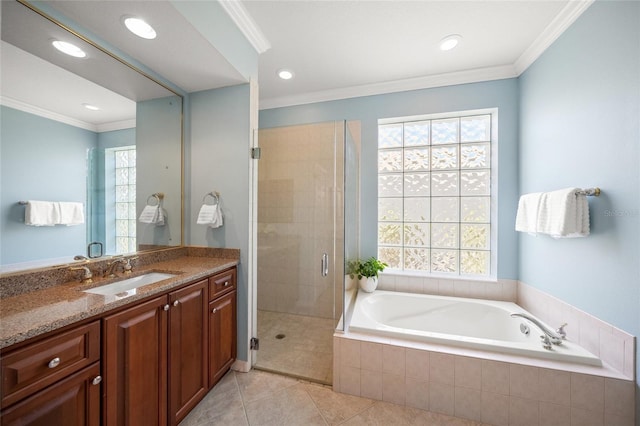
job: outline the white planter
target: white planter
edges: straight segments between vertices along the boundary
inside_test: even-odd
[[[364,291],[369,293],[374,291],[377,287],[378,283],[378,278],[376,277],[362,277],[359,281],[359,287]]]

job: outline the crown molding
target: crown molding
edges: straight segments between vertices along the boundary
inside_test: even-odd
[[[260,99],[260,110],[268,109],[366,96],[455,85],[519,77],[523,72],[541,56],[544,52],[595,0],[569,0],[558,14],[534,41],[513,64],[501,66],[455,72],[388,82],[370,84],[323,91],[312,92],[296,95]]]
[[[132,119],[100,124],[97,125],[80,120],[42,108],[5,96],[0,96],[0,104],[11,108],[52,120],[76,127],[98,133],[117,130],[127,129],[136,127],[136,119]]]
[[[529,66],[533,64],[552,43],[595,1],[593,0],[570,0],[565,6],[543,31],[515,62],[514,66],[518,75],[522,74]]]
[[[123,120],[114,122],[98,124],[96,127],[98,133],[119,130],[134,128],[136,127],[136,119]]]
[[[4,96],[0,96],[0,104],[15,109],[42,117],[56,121],[76,127],[95,132],[97,132],[97,126],[65,115],[34,106],[18,100]]]
[[[500,66],[476,69],[393,81],[348,87],[344,88],[313,92],[296,95],[264,99],[260,101],[260,109],[268,109],[336,100],[416,90],[471,83],[512,78],[519,76],[512,65]]]
[[[219,3],[257,52],[260,55],[272,47],[267,39],[241,2],[236,0],[218,0]]]

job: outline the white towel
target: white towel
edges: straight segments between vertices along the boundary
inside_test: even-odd
[[[83,203],[77,202],[59,202],[60,214],[60,219],[59,224],[70,226],[84,224],[84,208]]]
[[[25,224],[32,226],[53,226],[60,223],[60,211],[59,204],[56,202],[28,200],[25,209]]]
[[[208,226],[211,228],[218,228],[222,226],[223,226],[223,216],[222,211],[220,205],[220,203],[216,203],[216,217],[215,221],[211,224]]]
[[[544,193],[541,199],[538,215],[538,232],[546,233],[555,238],[567,238],[584,237],[589,235],[589,218],[588,203],[585,195],[578,195],[579,188],[565,188],[565,189]]]
[[[515,227],[516,231],[525,232],[533,235],[537,235],[538,213],[542,196],[543,193],[533,193],[529,194],[526,194],[520,197],[517,211]]]
[[[140,215],[138,219],[140,223],[153,224],[159,226],[164,226],[165,222],[166,211],[159,205],[146,205]]]
[[[549,192],[528,194],[521,196],[516,217],[516,230],[533,234],[544,233],[556,238],[567,238],[584,237],[589,235],[589,219],[588,202],[585,195],[578,195],[579,188],[565,188],[565,189]]]
[[[164,226],[166,222],[165,222],[167,215],[166,211],[161,205],[158,209],[158,214],[155,223],[156,226]]]
[[[198,215],[197,220],[197,224],[201,224],[206,225],[213,224],[217,219],[218,210],[217,208],[218,204],[210,205],[204,204],[201,208]]]
[[[223,218],[222,211],[220,207],[220,202],[213,205],[203,204],[199,212],[197,220],[197,224],[207,225],[212,228],[217,228],[223,226]]]

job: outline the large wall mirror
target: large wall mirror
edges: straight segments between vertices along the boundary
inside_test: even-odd
[[[96,255],[96,251],[87,251],[92,241],[102,244],[104,255],[116,255],[183,244],[182,192],[183,184],[183,98],[169,87],[150,78],[90,40],[80,37],[44,13],[18,1],[1,1],[1,113],[0,272],[5,272],[71,262],[76,255]],[[32,226],[25,222],[26,202],[35,200],[56,204],[81,202],[84,219],[80,224],[53,223],[46,226]],[[69,56],[53,49],[52,40],[71,42],[86,53],[83,58]],[[162,220],[141,220],[145,206],[161,202]]]

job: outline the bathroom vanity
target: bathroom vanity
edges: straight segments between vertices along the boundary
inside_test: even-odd
[[[151,263],[140,268],[137,275],[147,271],[172,271],[173,277],[140,288],[125,297],[98,295],[83,291],[104,284],[105,279],[89,284],[73,282],[2,298],[0,316],[1,371],[2,375],[1,424],[94,425],[104,424],[177,425],[229,369],[236,358],[236,300],[237,258],[219,258],[190,254],[169,260]]]

